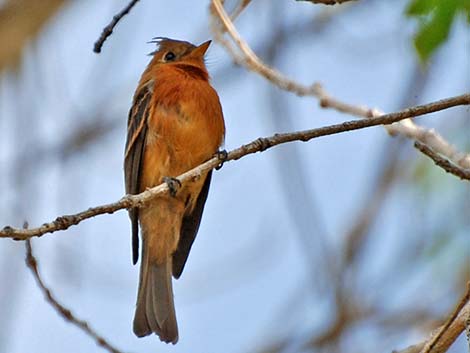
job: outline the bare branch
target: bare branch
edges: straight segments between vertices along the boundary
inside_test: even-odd
[[[405,119],[397,123],[385,127],[391,136],[401,135],[419,142],[426,145],[431,148],[436,152],[450,160],[454,164],[464,169],[470,169],[470,154],[458,151],[455,146],[446,141],[439,133],[434,130],[425,128],[418,125],[410,119]],[[366,118],[377,117],[385,113],[377,109],[373,109],[357,105],[348,104],[330,96],[320,84],[316,84],[316,91],[320,100],[320,105],[324,108],[332,108],[338,111],[351,114],[357,116]]]
[[[202,174],[220,165],[221,162],[240,159],[246,155],[264,151],[280,144],[296,141],[306,141],[323,136],[331,135],[365,128],[378,125],[387,125],[405,119],[447,109],[451,107],[470,104],[470,94],[465,94],[410,108],[401,111],[367,119],[348,121],[338,124],[313,129],[287,133],[281,133],[268,137],[260,138],[229,152],[224,160],[217,156],[177,177],[181,183],[198,180]],[[168,186],[164,183],[136,195],[127,195],[116,202],[99,206],[71,215],[62,216],[37,228],[29,229],[19,229],[7,226],[0,231],[0,238],[13,238],[17,240],[23,240],[53,232],[67,229],[71,226],[79,224],[83,220],[102,214],[115,212],[122,209],[141,207],[152,198],[168,192]]]
[[[433,160],[435,164],[442,168],[447,172],[453,174],[463,180],[470,180],[470,170],[465,169],[457,166],[450,162],[446,159],[442,157],[431,149],[431,148],[420,142],[416,141],[414,146],[424,154]]]
[[[50,290],[44,283],[39,273],[37,261],[33,254],[31,242],[28,238],[25,243],[26,247],[26,265],[31,271],[35,279],[37,284],[45,297],[46,301],[67,321],[76,326],[93,339],[97,345],[112,353],[121,353],[123,352],[114,347],[92,329],[90,327],[87,322],[76,318],[68,308],[59,303]]]
[[[428,341],[423,350],[422,353],[442,353],[447,351],[447,350],[457,338],[465,329],[466,321],[470,315],[470,281],[467,284],[467,289],[464,295],[445,323],[432,338]]]
[[[133,0],[128,3],[126,7],[113,17],[112,21],[104,28],[99,38],[94,44],[94,46],[93,51],[96,53],[100,53],[103,45],[106,40],[113,32],[114,28],[121,19],[131,11],[131,10],[136,4],[139,0]]]
[[[212,0],[211,12],[216,13],[226,32],[228,32],[244,56],[238,56],[236,62],[245,66],[249,69],[258,73],[282,89],[292,92],[300,96],[317,96],[315,85],[309,86],[304,86],[289,78],[281,74],[281,73],[265,64],[252,50],[245,40],[240,35],[237,31],[232,21],[219,0]],[[236,55],[234,50],[226,40],[220,41],[224,34],[220,32],[220,27],[213,23],[212,28],[215,37],[232,55]]]
[[[436,330],[433,333],[429,339],[400,351],[394,351],[393,353],[445,353],[457,338],[465,329],[470,316],[470,281],[467,284],[467,289],[464,295],[460,300],[451,314],[444,324]]]
[[[321,107],[334,109],[338,111],[366,118],[376,117],[385,114],[379,110],[346,103],[332,97],[326,93],[322,86],[318,83],[308,86],[300,84],[294,80],[287,77],[275,69],[269,66],[260,59],[241,36],[219,0],[212,0],[211,12],[213,19],[211,27],[215,38],[220,44],[224,46],[237,64],[245,66],[249,70],[253,71],[259,74],[281,89],[294,93],[299,96],[310,96],[317,97],[320,101]],[[421,127],[410,120],[406,120],[392,126],[387,127],[388,132],[392,135],[400,134],[414,140],[418,141],[429,146],[435,151],[448,159],[453,163],[465,169],[470,169],[470,154],[460,152],[451,144],[435,131]],[[225,31],[229,34],[236,46],[235,48],[224,36]]]

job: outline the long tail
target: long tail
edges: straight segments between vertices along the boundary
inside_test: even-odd
[[[143,250],[141,266],[140,280],[136,308],[133,325],[134,333],[139,337],[147,336],[153,332],[159,336],[162,341],[175,344],[178,340],[178,331],[173,298],[172,281],[172,260],[171,256],[162,264],[151,263],[143,245]]]

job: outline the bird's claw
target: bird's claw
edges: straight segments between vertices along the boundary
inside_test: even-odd
[[[217,151],[215,155],[219,160],[220,162],[220,164],[215,167],[216,170],[220,170],[223,166],[228,157],[228,154],[226,150],[219,150],[221,151]]]
[[[181,183],[177,178],[169,177],[163,177],[163,180],[167,185],[169,189],[170,195],[173,197],[175,197],[179,188],[180,188],[182,184]]]

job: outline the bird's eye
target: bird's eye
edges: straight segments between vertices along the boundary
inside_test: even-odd
[[[176,55],[172,52],[170,51],[165,54],[164,59],[166,61],[173,61],[176,57]]]

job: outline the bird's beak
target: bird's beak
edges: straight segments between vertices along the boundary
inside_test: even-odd
[[[191,53],[191,55],[192,57],[203,58],[207,50],[211,43],[211,40],[210,40],[203,43],[194,49]]]

